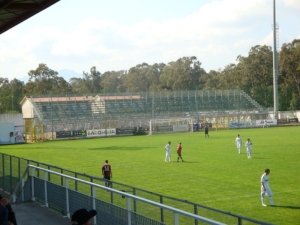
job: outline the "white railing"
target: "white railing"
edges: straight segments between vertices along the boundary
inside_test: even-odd
[[[67,217],[70,218],[71,214],[69,208],[69,181],[71,180],[83,183],[91,186],[92,190],[93,206],[96,211],[96,190],[101,189],[126,197],[126,207],[128,218],[127,224],[131,225],[131,205],[132,201],[138,201],[172,212],[174,220],[174,225],[179,225],[179,216],[184,216],[196,220],[204,222],[208,224],[219,225],[224,225],[224,223],[219,222],[191,213],[172,207],[159,203],[143,198],[130,194],[114,189],[109,188],[98,184],[83,180],[50,170],[32,165],[28,165],[29,171],[29,176],[34,177],[37,170],[44,171],[45,195],[45,206],[49,207],[48,206],[47,190],[48,174],[52,174],[57,175],[64,178],[64,186],[66,193],[66,207]],[[35,188],[34,179],[31,179],[31,192],[32,200],[35,201],[35,194],[34,192]],[[25,181],[25,175],[21,179],[21,184],[23,188]],[[17,196],[12,196],[14,200]]]

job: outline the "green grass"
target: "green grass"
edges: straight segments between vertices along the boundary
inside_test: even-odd
[[[277,224],[300,224],[300,178],[299,174],[300,168],[300,127],[278,127],[276,128],[266,128],[214,131],[210,132],[210,138],[205,139],[203,133],[189,133],[143,136],[137,136],[76,140],[57,141],[20,145],[1,146],[0,151],[4,153],[38,161],[71,170],[96,176],[101,176],[100,168],[106,158],[112,164],[113,180],[122,183],[166,195],[188,200],[229,212]],[[266,168],[271,168],[270,183],[273,194],[274,201],[277,207],[262,207],[260,200],[260,178]],[[251,138],[253,145],[253,159],[247,159],[245,146],[242,150],[242,154],[238,154],[235,145],[235,137],[239,133],[243,139],[243,147],[247,137]],[[172,162],[164,162],[165,152],[164,147],[168,141],[172,141]],[[182,142],[183,149],[182,154],[185,162],[176,162],[176,146],[178,142]]]

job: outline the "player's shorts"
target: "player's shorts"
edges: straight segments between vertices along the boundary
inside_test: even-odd
[[[110,180],[110,176],[104,176],[104,179],[109,180]]]
[[[266,196],[272,197],[272,192],[270,188],[266,188],[265,191],[262,186],[261,191],[261,195],[263,196],[268,195]]]
[[[178,156],[181,156],[181,152],[177,152]]]
[[[237,145],[238,150],[239,149],[241,148],[241,144],[239,142]]]

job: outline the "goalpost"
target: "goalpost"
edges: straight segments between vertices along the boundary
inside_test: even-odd
[[[157,134],[160,133],[164,133],[183,132],[193,132],[193,119],[191,118],[170,118],[168,119],[154,119],[149,121],[149,135]]]

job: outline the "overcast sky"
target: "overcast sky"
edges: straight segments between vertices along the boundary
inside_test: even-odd
[[[196,56],[206,71],[221,69],[231,63],[236,63],[235,59],[240,54],[246,56],[251,48],[256,45],[273,45],[272,27],[273,19],[273,0],[131,0],[112,0],[108,1],[96,0],[61,0],[61,1],[1,35],[0,36],[0,77],[12,79],[27,76],[28,71],[37,68],[39,63],[46,63],[48,67],[57,71],[67,69],[82,74],[82,70],[88,72],[92,66],[96,66],[98,71],[127,70],[136,65],[145,62],[149,64],[170,62],[185,56]],[[279,46],[300,37],[300,0],[277,0],[277,22],[279,26]]]

